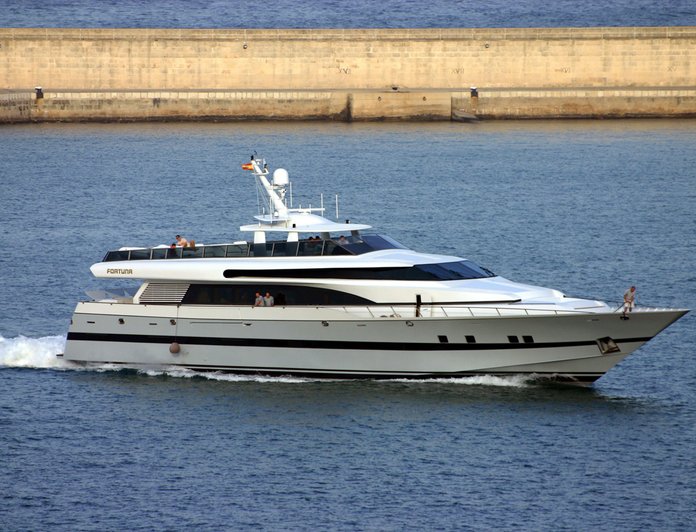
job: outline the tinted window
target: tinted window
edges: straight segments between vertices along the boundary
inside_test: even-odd
[[[470,279],[488,277],[494,276],[494,274],[470,261],[459,261],[457,262],[423,265],[417,267],[431,274],[435,278],[441,280]]]
[[[452,272],[462,276],[462,278],[474,278],[495,276],[495,274],[485,268],[481,267],[470,261],[463,261],[459,262],[443,263],[442,267]]]
[[[322,253],[324,242],[320,240],[319,241],[313,240],[311,241],[301,241],[299,244],[299,248],[298,255],[321,255]]]
[[[221,246],[207,246],[203,248],[205,257],[224,257],[226,252],[225,246],[219,245]]]
[[[287,242],[277,242],[272,245],[272,249],[270,244],[267,244],[267,251],[268,255],[281,256],[285,256],[286,254]]]
[[[181,258],[183,248],[181,247],[174,247],[176,248],[171,248],[167,249],[167,251],[166,258],[170,259],[174,259]]]
[[[151,249],[135,249],[131,251],[130,260],[150,260]]]
[[[246,244],[232,244],[227,246],[226,256],[230,257],[241,256],[247,256],[249,252],[249,246]]]
[[[406,247],[389,237],[381,235],[372,234],[370,235],[364,235],[356,238],[352,237],[349,239],[349,243],[342,245],[351,253],[357,255],[383,249],[407,249]]]
[[[227,285],[205,284],[191,284],[181,304],[204,305],[254,305],[256,290],[264,294],[269,290],[274,297],[276,306],[309,305],[366,305],[374,303],[364,298],[334,290],[310,287],[287,285]]]
[[[430,272],[441,280],[472,279],[479,278],[492,277],[496,275],[492,272],[470,261],[460,261],[436,264],[437,265],[422,265],[417,267]]]
[[[316,269],[269,270],[265,271],[253,270],[237,270],[229,269],[224,271],[224,278],[249,277],[278,278],[326,278],[349,279],[396,280],[422,280],[429,281],[470,279],[495,276],[492,272],[484,269],[469,261],[460,261],[450,263],[421,265],[410,267],[384,268],[340,268]]]
[[[370,246],[373,250],[386,249],[407,249],[405,246],[388,236],[384,235],[363,235],[362,240]]]
[[[129,252],[126,250],[120,251],[122,250],[116,250],[114,251],[109,251],[105,257],[104,261],[117,261],[128,260],[129,256]]]
[[[323,253],[325,255],[350,255],[351,253],[346,248],[348,247],[347,243],[345,246],[337,244],[335,241],[330,240],[325,242]]]
[[[182,247],[183,258],[203,258],[203,252],[204,248],[202,247],[190,248],[192,247]]]

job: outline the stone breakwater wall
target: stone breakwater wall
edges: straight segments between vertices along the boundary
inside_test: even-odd
[[[461,113],[486,118],[549,118],[553,117],[696,116],[696,27],[658,27],[646,28],[278,30],[32,29],[0,29],[0,122],[93,120],[304,119],[365,120],[433,119],[446,121]]]

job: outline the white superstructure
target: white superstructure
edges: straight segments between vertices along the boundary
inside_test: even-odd
[[[368,233],[370,226],[326,219],[323,208],[292,208],[289,204],[290,181],[287,171],[278,168],[271,177],[265,161],[253,159],[242,167],[252,171],[265,202],[254,223],[239,229],[253,235],[253,241],[190,247],[123,248],[108,253],[103,261],[92,266],[91,271],[98,278],[133,278],[143,282],[132,296],[104,293],[78,304],[71,322],[64,357],[73,361],[132,365],[175,365],[199,370],[353,378],[425,377],[526,374],[581,383],[592,382],[688,311],[684,309],[635,309],[628,319],[621,319],[621,312],[600,301],[571,298],[556,290],[512,282],[460,257],[420,253],[406,248],[386,236]],[[257,292],[273,296],[274,306],[255,306]],[[279,241],[268,238],[272,233],[283,235]]]

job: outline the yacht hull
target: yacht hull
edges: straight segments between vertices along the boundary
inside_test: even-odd
[[[431,378],[476,375],[531,375],[581,383],[591,383],[684,314],[684,310],[646,310],[634,313],[629,320],[621,320],[617,313],[581,313],[537,315],[447,316],[415,315],[412,308],[382,313],[363,308],[279,307],[274,308],[155,305],[86,302],[78,304],[68,335],[64,359],[75,362],[124,365],[129,367],[156,366],[174,366],[204,371],[344,378]]]

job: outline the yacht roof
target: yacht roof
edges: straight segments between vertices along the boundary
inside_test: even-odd
[[[347,232],[370,229],[370,225],[363,224],[339,223],[309,212],[293,212],[286,217],[274,217],[267,215],[255,216],[259,223],[241,226],[239,231],[246,232],[252,231],[279,232],[317,233],[324,232],[334,233],[341,232]]]

